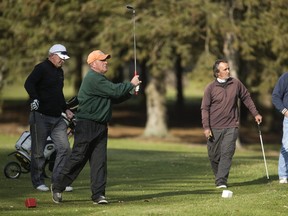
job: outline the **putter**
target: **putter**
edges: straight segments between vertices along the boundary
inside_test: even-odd
[[[258,129],[260,140],[262,151],[264,162],[265,167],[266,171],[267,179],[269,179],[268,169],[267,166],[266,159],[265,155],[263,142],[262,137],[261,128],[260,127],[260,123],[256,124],[258,125]]]
[[[39,149],[38,142],[37,126],[36,121],[36,116],[35,112],[37,111],[33,110],[32,109],[33,117],[33,125],[34,139],[35,141],[34,146],[35,144],[34,148],[34,150],[35,148],[37,153],[39,152],[38,149]],[[39,164],[39,159],[38,157],[34,157],[35,159],[36,161],[37,159],[37,164]],[[31,141],[31,149],[32,147],[32,139]],[[31,155],[31,160],[32,158],[32,153]]]
[[[130,10],[132,10],[133,14],[133,31],[134,47],[134,76],[137,75],[138,75],[137,70],[137,61],[136,46],[136,36],[135,31],[136,27],[135,20],[136,11],[135,11],[134,7],[133,7],[129,5],[127,5],[126,8]],[[139,89],[139,84],[135,89],[135,93],[137,96]]]

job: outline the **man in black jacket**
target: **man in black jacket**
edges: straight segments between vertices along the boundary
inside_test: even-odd
[[[67,107],[63,93],[64,77],[62,66],[66,60],[70,58],[65,47],[60,44],[55,44],[49,49],[48,58],[35,66],[33,70],[26,80],[24,87],[29,95],[30,101],[31,111],[29,119],[31,138],[31,164],[30,168],[33,187],[41,191],[49,191],[49,188],[45,184],[43,171],[45,163],[44,150],[48,136],[50,136],[56,147],[57,154],[51,180],[53,182],[62,168],[66,159],[70,154],[71,150],[67,135],[67,125],[61,115],[64,111],[69,119],[73,117],[73,113]],[[67,187],[67,191],[71,191],[73,187]]]

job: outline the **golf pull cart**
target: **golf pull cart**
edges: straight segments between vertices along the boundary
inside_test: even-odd
[[[15,151],[7,155],[9,156],[13,155],[16,157],[17,161],[18,162],[14,161],[8,162],[4,168],[4,173],[7,178],[15,179],[20,177],[21,173],[29,173],[30,171],[31,157],[31,139],[30,132],[28,131],[24,131],[18,140],[15,145],[16,151]],[[56,155],[55,146],[50,137],[48,137],[44,151],[45,162],[45,166],[44,173],[45,177],[48,177],[52,171]]]
[[[14,155],[17,161],[12,161],[7,163],[4,168],[4,175],[8,178],[12,179],[16,179],[20,177],[21,173],[30,173],[31,155],[31,137],[29,131],[24,131],[20,137],[17,141],[15,145],[16,150],[7,155],[12,156]],[[46,145],[44,149],[45,164],[44,169],[44,175],[47,179],[50,177],[53,169],[56,156],[56,150],[55,145],[49,136],[46,141]],[[65,113],[62,113],[62,116],[67,125],[67,132],[68,138],[73,136],[75,125],[75,119],[68,120]],[[68,108],[73,112],[75,112],[78,106],[78,101],[76,97],[72,97],[67,103]]]

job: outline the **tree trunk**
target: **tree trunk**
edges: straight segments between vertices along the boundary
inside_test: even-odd
[[[262,130],[268,132],[278,127],[274,125],[275,123],[275,117],[277,118],[277,116],[275,116],[271,113],[273,113],[274,109],[272,102],[272,96],[270,92],[266,90],[267,91],[263,90],[258,92],[260,93],[256,95],[258,100],[259,101],[257,101],[261,108],[261,110],[257,109],[260,113],[260,115],[264,116],[265,120],[262,124]],[[281,118],[280,121],[282,121]],[[281,114],[280,116],[282,117]],[[276,120],[277,123],[278,125],[278,123]]]
[[[1,57],[0,58],[0,65],[1,63],[0,70],[0,95],[3,94],[4,81],[7,74],[8,74],[8,70],[5,63],[5,59]],[[0,98],[0,114],[1,114],[3,110],[2,109],[3,104],[3,100],[1,96]]]
[[[227,35],[226,36],[224,40],[224,46],[223,51],[227,60],[229,65],[231,77],[238,78],[239,64],[238,56],[238,52],[235,48],[234,45],[235,37],[236,37],[234,33],[230,32],[229,32],[225,34]],[[238,136],[236,143],[236,147],[238,148],[242,148],[242,145]],[[240,114],[240,103],[238,101],[239,112],[239,116]],[[240,122],[240,116],[239,118],[239,124]]]
[[[151,79],[145,90],[147,99],[147,120],[145,129],[144,134],[144,136],[151,137],[166,137],[168,134],[167,122],[166,109],[166,101],[165,97],[166,93],[166,88],[165,83],[162,78],[151,77]]]
[[[231,76],[235,78],[238,78],[239,62],[238,57],[238,52],[233,45],[235,40],[235,36],[234,33],[230,32],[228,32],[224,41],[224,47],[223,51],[227,60],[229,65],[230,71]]]
[[[181,58],[180,56],[177,56],[175,64],[176,78],[177,97],[177,99],[176,103],[177,107],[182,107],[184,103],[183,90],[183,86],[182,73]]]

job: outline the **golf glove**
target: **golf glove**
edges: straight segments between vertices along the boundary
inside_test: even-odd
[[[31,111],[36,110],[38,110],[39,106],[39,101],[36,99],[35,98],[31,104],[30,103],[31,109]]]

